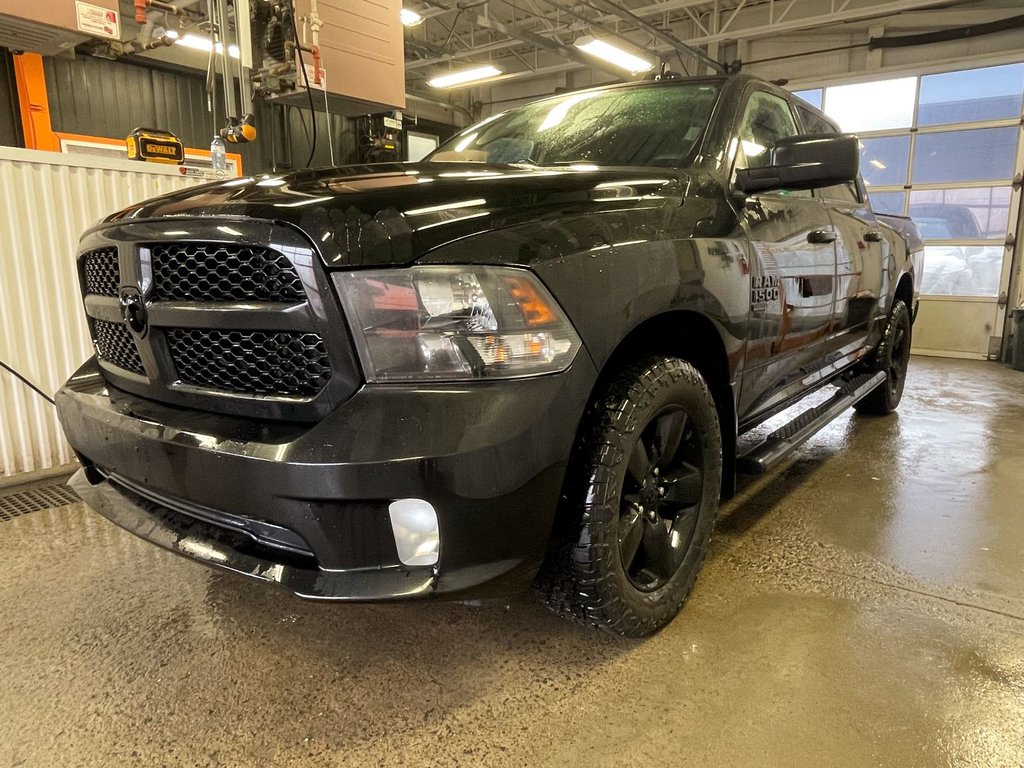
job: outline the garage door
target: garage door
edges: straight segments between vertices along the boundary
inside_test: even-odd
[[[862,170],[875,210],[913,217],[926,242],[921,313],[913,344],[916,352],[981,357],[997,353],[1004,320],[1012,254],[1010,233],[1015,232],[1020,188],[1012,183],[1024,166],[1021,121],[1024,92],[1024,63],[837,85],[795,92],[825,110],[846,131],[858,133],[862,148]]]

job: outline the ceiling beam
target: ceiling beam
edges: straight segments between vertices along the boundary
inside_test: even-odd
[[[693,37],[688,43],[695,45],[726,41],[767,37],[790,32],[838,26],[849,22],[873,19],[877,23],[886,24],[885,17],[911,10],[950,4],[950,0],[903,0],[847,2],[841,3],[820,1],[820,2],[797,4],[798,13],[790,14],[781,19],[773,19],[769,16],[772,6],[761,5],[751,7],[743,13],[726,15],[727,11],[722,11],[716,33]]]
[[[685,44],[672,34],[651,24],[610,0],[583,0],[591,7],[615,15],[639,29],[649,34],[657,40],[671,47],[678,53],[695,59],[719,73],[725,73],[725,67],[702,52]]]
[[[586,56],[574,47],[565,45],[560,42],[526,30],[519,26],[508,25],[494,19],[466,11],[462,14],[468,16],[479,27],[492,30],[535,46],[552,52],[562,57],[578,63],[604,70],[621,77],[623,73],[619,69]]]
[[[434,7],[457,11],[460,17],[465,18],[477,27],[503,34],[514,40],[520,41],[541,49],[547,50],[580,65],[604,70],[621,78],[623,74],[619,69],[586,56],[574,47],[565,45],[557,40],[549,38],[525,29],[519,24],[507,24],[496,19],[461,8],[450,8],[435,0],[429,4]],[[417,62],[421,67],[427,62]],[[443,63],[443,59],[439,63]]]
[[[707,31],[700,30],[693,38],[682,32],[667,32],[675,41],[669,43],[659,36],[649,50],[661,56],[671,55],[678,42],[688,47],[769,36],[783,36],[803,33],[824,34],[841,26],[850,29],[869,23],[897,26],[913,25],[913,18],[918,17],[925,28],[936,22],[935,8],[946,6],[945,14],[954,8],[961,14],[971,13],[971,9],[993,11],[1002,4],[952,4],[950,0],[799,0],[784,3],[776,2],[748,5],[734,15],[735,3],[721,10],[717,26],[704,14],[700,18],[708,20]],[[525,24],[508,25],[488,18],[483,26],[515,39],[494,41],[434,58],[426,58],[408,62],[406,68],[411,71],[457,59],[471,58],[483,54],[493,54],[526,42],[540,49],[554,52],[575,64],[565,69],[600,67],[597,61],[583,56],[563,42],[548,36],[561,34],[564,41],[568,35],[588,28],[588,22],[580,21],[578,13],[569,14],[563,6],[566,16],[556,22],[556,27],[532,32],[522,28]],[[635,18],[626,19],[613,13],[596,15],[596,22],[637,28],[651,35],[650,29],[638,26],[637,19],[662,33],[667,31],[638,17],[692,9],[699,6],[702,11],[712,5],[708,0],[665,0],[624,12]],[[693,21],[686,19],[672,21],[673,30],[680,30]],[[513,72],[517,78],[531,76],[532,71]],[[436,8],[446,7],[438,0],[429,3]],[[555,12],[543,16],[549,21],[555,21]],[[621,79],[623,73],[602,67]],[[591,5],[605,5],[599,0],[592,0]]]

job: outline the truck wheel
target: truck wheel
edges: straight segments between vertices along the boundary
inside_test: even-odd
[[[695,367],[679,358],[653,357],[632,364],[613,379],[587,409],[567,478],[562,511],[569,527],[557,538],[538,579],[552,609],[617,634],[632,637],[649,636],[673,620],[690,593],[708,548],[719,499],[722,470],[722,443],[716,407],[707,385]]]
[[[912,329],[909,310],[903,300],[896,300],[893,306],[880,344],[874,355],[873,363],[867,368],[869,372],[882,371],[886,372],[886,380],[853,406],[857,412],[870,415],[887,415],[896,410],[902,398],[910,354]]]

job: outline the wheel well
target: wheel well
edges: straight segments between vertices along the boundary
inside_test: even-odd
[[[678,311],[655,316],[636,327],[621,341],[602,368],[598,388],[630,362],[644,356],[655,355],[678,357],[694,365],[707,382],[715,402],[722,433],[723,463],[722,497],[727,499],[734,494],[736,482],[735,465],[737,429],[734,397],[730,381],[730,373],[728,356],[720,334],[714,323],[705,316],[690,311]]]
[[[896,300],[901,300],[905,303],[913,318],[914,311],[913,300],[914,296],[913,285],[913,280],[910,274],[904,274],[900,279],[896,288],[894,296]]]

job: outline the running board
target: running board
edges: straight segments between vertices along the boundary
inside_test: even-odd
[[[804,412],[769,435],[764,441],[737,459],[737,471],[744,474],[757,475],[764,474],[847,409],[864,397],[885,380],[886,373],[880,371],[873,374],[863,374],[840,385],[836,394],[826,401]]]

